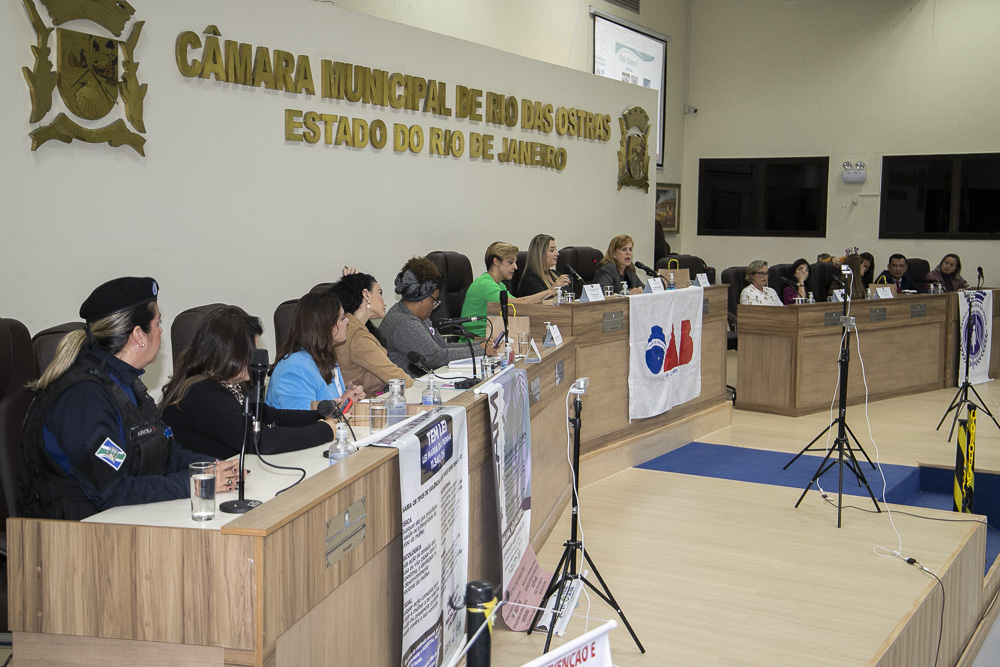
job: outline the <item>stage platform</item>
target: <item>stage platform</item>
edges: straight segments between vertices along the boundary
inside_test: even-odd
[[[899,550],[899,542],[886,516],[845,509],[843,528],[836,528],[836,509],[813,491],[796,510],[797,489],[645,470],[629,469],[582,489],[582,521],[585,544],[648,652],[642,656],[621,624],[612,634],[612,654],[615,665],[826,665],[933,665],[941,614],[941,591],[934,578],[899,558],[879,558],[872,547]],[[934,522],[895,513],[892,518],[903,539],[902,554],[914,557],[943,580],[947,596],[939,665],[954,665],[972,637],[984,608],[983,572],[986,526],[980,523]],[[518,666],[541,653],[545,636],[494,631],[493,666]],[[538,556],[543,567],[554,568],[569,528],[567,511]],[[591,593],[591,626],[616,615],[607,605]],[[588,599],[583,596],[566,637],[584,633]],[[922,509],[921,514],[954,519],[951,513]]]

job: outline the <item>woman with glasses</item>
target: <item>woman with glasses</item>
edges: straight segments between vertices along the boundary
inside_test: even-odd
[[[335,401],[344,409],[349,409],[348,400],[356,402],[364,398],[364,389],[345,382],[336,359],[335,346],[345,341],[347,332],[347,319],[338,297],[331,292],[305,294],[295,307],[287,340],[278,350],[266,394],[266,404],[274,408],[304,410],[310,410],[314,403],[325,400]]]
[[[768,278],[768,264],[763,260],[753,260],[747,268],[746,279],[750,284],[742,292],[740,298],[740,304],[745,305],[778,306],[783,306],[782,301],[774,290],[767,286]]]
[[[410,355],[422,357],[422,363],[432,369],[469,356],[468,343],[446,342],[434,328],[430,319],[431,313],[440,305],[439,296],[440,272],[433,262],[424,257],[412,257],[403,267],[395,279],[395,292],[402,298],[387,311],[379,327],[379,331],[385,341],[389,360],[416,378],[425,372],[411,364]],[[477,356],[483,354],[483,349],[472,346]]]

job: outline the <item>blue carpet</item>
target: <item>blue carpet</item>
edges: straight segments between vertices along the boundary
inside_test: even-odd
[[[825,455],[824,448],[801,456],[786,470],[782,469],[792,458],[794,454],[730,446],[693,442],[637,466],[644,469],[804,489],[818,469]],[[947,510],[952,508],[953,470],[881,464],[885,478],[885,498],[892,504]],[[976,513],[985,515],[990,526],[996,526],[1000,517],[1000,476],[976,472]],[[881,501],[883,497],[882,476],[867,461],[861,453],[856,451],[862,473],[867,479],[876,498]],[[987,529],[987,536],[985,573],[1000,554],[1000,538],[994,529]],[[819,483],[828,494],[837,495],[839,466],[835,465],[820,476]],[[844,495],[867,496],[867,491],[844,465]],[[853,503],[864,509],[873,509],[870,499],[863,503]],[[829,460],[837,461],[836,451]]]

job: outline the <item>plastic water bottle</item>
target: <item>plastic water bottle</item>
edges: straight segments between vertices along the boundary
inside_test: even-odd
[[[387,425],[391,426],[405,420],[407,416],[407,410],[405,397],[403,391],[405,385],[402,379],[395,378],[389,381],[389,395],[386,400],[386,405]]]
[[[442,405],[442,399],[440,391],[435,385],[435,381],[433,377],[428,378],[426,389],[422,392],[422,405]]]
[[[560,305],[563,299],[562,294],[562,287],[556,287],[555,290],[554,305]]]
[[[808,292],[808,294],[807,303],[812,304],[816,303],[813,292]]]
[[[340,421],[336,427],[336,432],[334,441],[331,445],[329,451],[329,465],[334,465],[358,450],[350,439],[347,425]]]
[[[672,290],[676,289],[676,282],[675,277],[673,271],[668,274],[668,279],[667,290]]]

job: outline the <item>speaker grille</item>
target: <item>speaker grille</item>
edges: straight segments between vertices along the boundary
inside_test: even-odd
[[[616,5],[636,13],[636,14],[640,14],[640,0],[606,0],[611,4]]]

